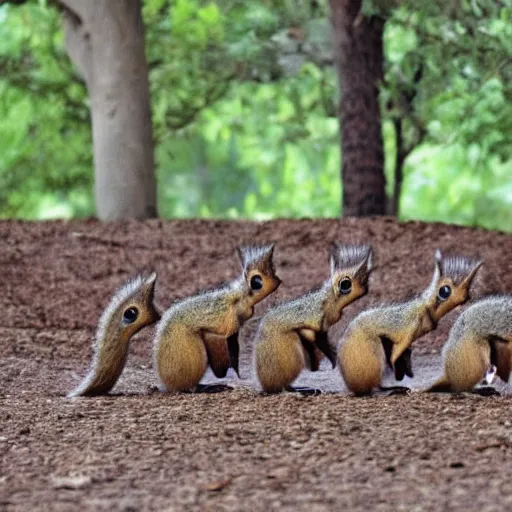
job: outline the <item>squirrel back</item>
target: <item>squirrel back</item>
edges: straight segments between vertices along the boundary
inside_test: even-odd
[[[318,369],[319,358],[324,353],[334,366],[336,359],[335,353],[328,341],[327,334],[328,328],[340,319],[342,310],[347,305],[367,293],[368,277],[371,270],[371,248],[367,246],[345,246],[333,243],[330,250],[331,277],[320,287],[294,300],[281,304],[270,310],[261,319],[256,336],[255,366],[258,377],[264,391],[275,392],[287,389],[306,365],[313,371]]]
[[[508,382],[510,375],[512,363],[512,296],[494,296],[485,298],[476,302],[469,307],[458,317],[451,330],[447,341],[442,350],[443,366],[443,375],[428,391],[454,392],[471,390],[481,381],[492,366],[496,367],[498,376],[504,381]]]
[[[402,303],[375,308],[361,313],[350,323],[342,338],[338,354],[338,360],[342,375],[349,389],[358,394],[370,393],[372,389],[380,384],[386,363],[392,368],[398,381],[405,376],[413,377],[410,361],[410,347],[415,339],[436,328],[438,321],[450,311],[468,300],[471,282],[482,262],[459,256],[443,256],[438,249],[435,254],[434,272],[430,284],[420,295]]]
[[[70,393],[68,397],[104,394],[114,387],[124,368],[128,352],[129,343],[132,336],[143,328],[156,322],[160,319],[160,314],[154,304],[154,289],[157,275],[154,273],[146,279],[140,276],[130,280],[116,292],[100,318],[95,338],[93,363],[89,372],[77,388]]]
[[[275,272],[273,261],[274,245],[267,246],[247,246],[236,249],[242,267],[240,276],[232,281],[213,290],[203,292],[179,302],[166,311],[155,335],[154,348],[154,356],[155,366],[163,388],[170,391],[187,390],[197,386],[209,363],[217,376],[221,377],[225,375],[229,366],[233,366],[238,372],[238,332],[241,327],[253,314],[255,305],[277,289],[281,282]]]

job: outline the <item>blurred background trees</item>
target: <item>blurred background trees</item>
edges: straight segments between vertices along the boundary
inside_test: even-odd
[[[342,213],[341,159],[338,115],[345,124],[343,108],[338,112],[337,70],[346,92],[338,45],[331,43],[330,9],[344,0],[143,0],[141,4],[151,102],[158,213],[164,217],[214,217],[266,219],[276,217],[337,216]],[[380,126],[371,137],[382,137],[384,167],[372,164],[373,173],[382,173],[377,180],[379,211],[356,211],[364,201],[359,196],[352,211],[349,202],[358,193],[360,169],[354,173],[356,181],[350,185],[345,176],[345,213],[357,214],[390,212],[404,219],[438,220],[512,231],[512,0],[467,0],[422,2],[411,0],[363,0],[350,27],[362,30],[378,25],[382,28],[383,59],[376,97],[380,106]],[[36,219],[95,215],[90,97],[85,77],[69,59],[62,25],[63,13],[58,1],[1,2],[0,11],[0,216]],[[344,159],[350,157],[350,148],[345,148]]]

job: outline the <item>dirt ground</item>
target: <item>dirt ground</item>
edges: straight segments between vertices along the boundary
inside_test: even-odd
[[[502,386],[503,396],[485,398],[473,395],[423,395],[359,398],[348,396],[338,372],[324,365],[319,373],[304,373],[299,380],[329,392],[316,398],[289,394],[260,396],[251,370],[251,339],[255,322],[242,331],[242,381],[230,373],[227,379],[236,389],[219,394],[171,395],[156,392],[151,359],[152,329],[142,331],[133,341],[125,371],[110,397],[67,399],[63,396],[77,384],[89,365],[92,338],[98,317],[118,285],[141,270],[157,269],[157,302],[163,307],[200,289],[237,275],[237,264],[233,249],[237,244],[276,241],[276,266],[283,283],[277,293],[258,306],[257,316],[272,304],[297,295],[323,281],[328,275],[327,245],[331,240],[372,243],[377,267],[372,277],[369,295],[350,306],[330,334],[335,340],[355,314],[371,305],[403,299],[421,290],[430,281],[435,248],[484,258],[485,263],[474,287],[474,298],[489,293],[512,292],[512,235],[435,224],[401,223],[386,218],[365,220],[280,221],[264,223],[203,221],[129,222],[103,225],[95,221],[34,223],[0,222],[0,303],[4,315],[0,327],[0,510],[202,510],[307,511],[342,510],[413,511],[512,510],[512,416],[507,386]],[[439,350],[458,311],[442,320],[437,330],[416,342],[412,356],[416,376],[408,384],[420,389],[440,372]]]

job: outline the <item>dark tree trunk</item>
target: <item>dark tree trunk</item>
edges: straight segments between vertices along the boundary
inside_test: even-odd
[[[156,216],[156,189],[148,75],[140,0],[58,0],[62,7],[67,50],[72,60],[85,79],[91,100],[91,105],[95,174],[95,194],[98,217],[104,221],[130,217],[142,219]]]
[[[389,201],[388,215],[395,216],[399,216],[400,201],[403,179],[403,169],[408,152],[406,150],[404,146],[403,133],[403,120],[400,118],[394,118],[393,122],[395,134],[396,152],[394,170],[394,175],[393,194]]]
[[[362,15],[361,10],[362,0],[330,0],[331,16],[337,68],[340,85],[340,124],[342,155],[343,216],[356,216],[382,215],[386,213],[386,203],[384,165],[384,157],[379,99],[379,87],[383,77],[383,37],[384,19],[374,16],[369,18]]]

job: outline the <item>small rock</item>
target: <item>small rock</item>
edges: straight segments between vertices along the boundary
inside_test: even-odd
[[[53,487],[57,489],[80,489],[85,487],[89,485],[92,481],[91,477],[87,475],[72,475],[74,476],[62,477],[52,477],[53,483]]]

